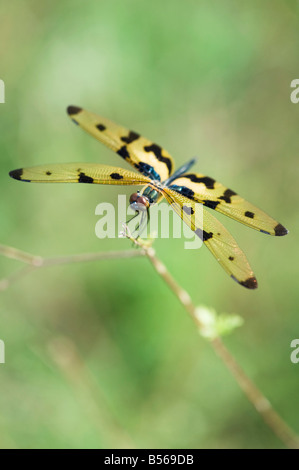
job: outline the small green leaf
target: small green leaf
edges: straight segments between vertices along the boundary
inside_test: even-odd
[[[203,306],[199,306],[196,310],[196,314],[198,321],[200,325],[200,334],[204,337],[210,340],[220,336],[232,333],[235,328],[242,326],[244,321],[241,317],[235,314],[217,314],[215,310],[211,308]]]

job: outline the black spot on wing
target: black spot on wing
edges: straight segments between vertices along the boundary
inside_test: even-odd
[[[207,233],[209,232],[203,231],[203,241],[206,241],[212,238],[213,238],[213,233],[211,232]]]
[[[114,172],[116,173],[112,173],[111,172],[110,177],[115,180],[119,180],[123,179],[123,176],[118,173]]]
[[[9,176],[17,180],[22,180],[23,170],[22,168],[14,170],[13,170],[9,172]]]
[[[127,150],[127,147],[126,146],[122,146],[117,152],[117,154],[121,156],[123,158],[127,160],[128,159],[130,159],[130,156]]]
[[[239,281],[235,276],[231,275],[231,278],[241,285],[249,289],[255,289],[259,286],[258,285],[256,278],[253,276],[249,278],[244,281]]]
[[[187,178],[191,181],[197,183],[203,183],[206,187],[208,189],[214,189],[215,180],[212,178],[206,176],[202,177],[199,177],[195,174],[187,174],[182,176],[185,178]]]
[[[189,215],[193,215],[194,213],[194,209],[192,207],[188,206],[182,206],[183,211],[187,214]]]
[[[46,171],[46,175],[50,176],[51,174],[52,176],[52,172],[48,171]]]
[[[211,232],[206,232],[206,231],[199,228],[195,230],[195,234],[205,242],[213,237],[213,233]]]
[[[101,124],[96,125],[96,128],[100,131],[105,131],[106,130],[106,126],[100,123]]]
[[[276,236],[283,236],[287,234],[288,232],[288,231],[284,226],[283,227],[280,223],[275,226],[274,231]]]
[[[215,210],[216,208],[220,203],[220,201],[213,201],[207,200],[203,200],[203,204],[208,207]]]
[[[254,213],[250,211],[247,211],[243,214],[247,217],[253,219],[254,217]]]
[[[192,200],[193,198],[194,200],[194,191],[186,187],[182,187],[182,189],[181,194],[186,197]]]
[[[233,256],[229,256],[228,260],[229,259],[231,261],[235,260],[234,259],[234,257]]]
[[[240,282],[241,285],[249,289],[256,289],[258,286],[257,281],[255,277],[251,277],[246,280],[247,281]]]
[[[128,136],[121,137],[121,140],[126,143],[129,144],[133,142],[138,139],[139,139],[140,135],[137,133],[133,131],[130,131]]]
[[[86,175],[85,173],[81,172],[79,175],[78,182],[81,183],[93,183],[94,179],[93,178]]]
[[[186,187],[182,187],[182,189],[181,194],[186,197],[190,199],[194,199],[194,191]]]
[[[232,195],[233,196],[237,194],[233,191],[229,189],[228,189],[226,190],[225,190],[224,194],[217,199],[219,199],[223,200],[227,203],[231,203],[232,202],[231,199]]]
[[[67,109],[67,113],[72,116],[73,115],[75,115],[81,112],[82,110],[82,108],[75,106],[70,105]]]
[[[144,149],[147,152],[153,152],[157,159],[161,162],[165,163],[166,167],[167,166],[169,174],[171,174],[172,168],[172,163],[170,159],[171,158],[165,157],[162,154],[162,150],[163,150],[159,145],[155,144],[150,144],[152,145],[145,146]]]

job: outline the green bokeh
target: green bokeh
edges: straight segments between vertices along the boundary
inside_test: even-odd
[[[133,129],[162,145],[173,155],[178,166],[191,157],[198,155],[197,171],[212,176],[238,192],[287,226],[291,234],[281,239],[264,235],[219,216],[243,247],[259,281],[259,290],[249,291],[232,282],[204,247],[197,252],[183,249],[183,240],[156,240],[155,249],[179,283],[187,290],[196,304],[208,305],[220,312],[235,312],[245,319],[244,326],[224,341],[289,425],[299,432],[298,385],[299,366],[290,362],[290,341],[299,337],[298,316],[298,128],[299,106],[290,102],[290,82],[298,76],[298,10],[296,1],[213,1],[69,1],[3,1],[0,5],[0,77],[6,84],[6,103],[0,105],[1,135],[1,163],[0,242],[44,256],[127,249],[131,246],[127,240],[98,240],[94,233],[96,205],[102,201],[116,203],[120,188],[82,185],[25,185],[8,178],[10,169],[36,164],[79,161],[121,164],[119,158],[70,123],[64,110],[68,104],[80,105]],[[201,339],[188,315],[144,258],[53,267],[32,273],[1,293],[0,338],[6,342],[6,364],[0,364],[0,447],[64,447],[249,448],[282,447],[246,399],[208,343]],[[2,258],[1,278],[21,267],[20,263]]]

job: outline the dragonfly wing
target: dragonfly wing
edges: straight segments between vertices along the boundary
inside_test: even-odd
[[[143,175],[121,168],[98,164],[86,163],[66,163],[64,164],[56,164],[42,165],[26,168],[14,170],[9,173],[12,178],[27,182],[43,182],[56,183],[60,182],[77,183],[111,184],[124,185],[142,185],[150,183],[150,179]]]
[[[135,167],[139,172],[154,179],[162,181],[166,180],[173,171],[174,165],[172,158],[167,151],[163,149],[158,145],[141,136],[137,133],[129,130],[107,119],[78,107],[74,106],[69,106],[67,111],[72,120],[88,133],[114,151],[129,163]]]
[[[264,212],[245,200],[233,191],[227,188],[220,183],[209,177],[199,174],[190,173],[180,177],[172,181],[170,188],[176,191],[194,201],[199,202],[244,224],[250,227],[270,235],[282,236],[287,234],[288,230],[275,220]]]
[[[257,281],[245,255],[235,240],[225,227],[211,214],[206,209],[202,207],[203,213],[196,202],[166,187],[163,190],[163,195],[170,204],[173,209],[194,232],[202,239],[204,243],[227,273],[236,281],[240,284],[250,289],[257,289]]]

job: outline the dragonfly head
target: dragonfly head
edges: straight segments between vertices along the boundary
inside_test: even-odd
[[[145,211],[149,208],[150,204],[150,202],[147,196],[142,195],[141,196],[139,192],[135,193],[133,193],[130,197],[130,207],[134,210],[138,212],[141,211]]]

